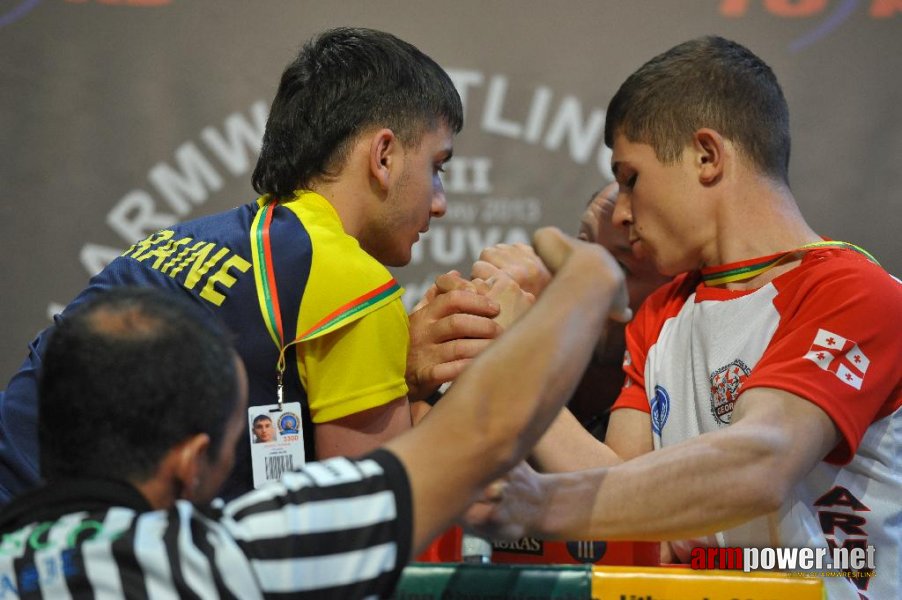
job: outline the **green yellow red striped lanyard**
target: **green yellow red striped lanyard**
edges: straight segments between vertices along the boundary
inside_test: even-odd
[[[395,279],[391,278],[384,284],[340,307],[317,322],[305,332],[299,335],[291,342],[285,343],[279,300],[276,282],[270,233],[270,227],[278,200],[269,200],[259,210],[252,223],[252,240],[254,259],[260,271],[259,283],[260,289],[258,297],[265,325],[279,352],[277,367],[277,397],[280,408],[283,402],[283,382],[286,365],[285,353],[290,346],[310,339],[392,294],[399,292],[400,286]]]
[[[767,256],[710,268],[701,269],[701,280],[709,286],[713,286],[747,280],[758,276],[791,258],[796,258],[808,251],[821,248],[844,248],[857,251],[879,266],[879,262],[867,251],[851,243],[838,241],[822,241],[808,244],[796,249]]]

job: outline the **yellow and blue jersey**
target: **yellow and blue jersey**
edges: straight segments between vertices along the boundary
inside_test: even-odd
[[[326,199],[311,192],[300,192],[273,205],[265,197],[229,211],[183,223],[155,233],[133,245],[91,280],[88,286],[57,318],[66,318],[66,314],[102,290],[129,284],[167,289],[187,296],[215,315],[229,328],[248,372],[250,405],[265,405],[277,402],[276,377],[280,348],[287,345],[284,402],[301,402],[307,457],[315,456],[313,423],[328,422],[391,402],[407,393],[404,376],[408,341],[407,316],[400,299],[402,291],[386,268],[361,249],[356,239],[345,233],[338,215]],[[37,392],[36,377],[49,328],[32,343],[30,354],[0,400],[0,501],[37,483]],[[249,440],[243,436],[237,451],[235,470],[222,492],[227,499],[251,488]],[[267,246],[261,245],[263,211],[272,211],[266,224]],[[269,259],[262,261],[266,247]]]

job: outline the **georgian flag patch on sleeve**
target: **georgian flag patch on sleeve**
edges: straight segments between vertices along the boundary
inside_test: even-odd
[[[815,363],[822,369],[832,373],[842,382],[860,391],[870,361],[866,355],[862,352],[857,343],[823,329],[819,329],[814,341],[805,357]]]

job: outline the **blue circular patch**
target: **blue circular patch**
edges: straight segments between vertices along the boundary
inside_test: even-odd
[[[655,395],[651,405],[651,414],[652,426],[654,433],[660,436],[669,416],[670,406],[670,401],[669,394],[661,385],[655,386]]]
[[[291,412],[287,412],[278,418],[278,423],[279,429],[281,434],[298,434],[300,421],[297,415]]]

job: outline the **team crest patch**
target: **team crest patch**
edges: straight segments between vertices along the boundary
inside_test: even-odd
[[[743,384],[750,374],[750,369],[742,360],[737,359],[713,372],[709,377],[711,406],[712,414],[719,423],[726,425],[730,424],[734,406]]]
[[[655,395],[651,404],[651,416],[652,426],[654,433],[661,437],[663,428],[667,421],[670,410],[670,400],[668,392],[658,384],[655,388]]]
[[[823,329],[819,329],[805,358],[812,361],[822,369],[832,373],[841,381],[857,390],[861,389],[864,377],[870,362],[867,356],[862,352],[857,343]]]

